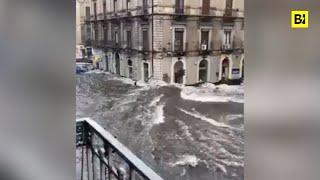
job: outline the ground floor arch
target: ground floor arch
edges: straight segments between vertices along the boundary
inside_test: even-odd
[[[149,70],[149,63],[145,62],[143,64],[143,77],[144,81],[147,81],[148,80],[150,75]]]
[[[120,57],[119,53],[116,53],[115,56],[115,62],[116,74],[120,75]]]
[[[128,70],[128,74],[129,78],[133,78],[133,63],[131,59],[129,59],[127,60]]]
[[[204,59],[200,60],[200,61],[198,65],[198,82],[207,82],[209,77],[209,64],[208,60]]]
[[[223,83],[227,83],[231,78],[232,67],[233,65],[231,57],[225,56],[223,57],[222,57],[220,61],[219,76],[219,81],[221,81]]]
[[[181,58],[179,59],[177,58],[172,61],[172,65],[171,82],[172,83],[185,84],[186,82],[186,65],[185,60]]]

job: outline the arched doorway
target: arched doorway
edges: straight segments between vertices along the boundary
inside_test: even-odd
[[[116,74],[120,75],[120,56],[117,52],[115,57],[116,61],[116,65],[115,63],[116,70]]]
[[[149,78],[149,64],[147,63],[143,63],[143,67],[144,77],[144,81],[147,81]]]
[[[230,62],[229,58],[225,58],[222,62],[222,67],[221,78],[222,82],[226,82],[229,78],[229,76]]]
[[[133,67],[132,60],[128,59],[127,63],[128,65],[128,70],[129,78],[133,78]]]
[[[183,84],[183,78],[185,74],[185,70],[183,68],[183,62],[181,61],[177,61],[174,66],[174,83]]]
[[[201,82],[207,82],[208,78],[208,61],[204,59],[200,61],[199,66],[199,77],[198,81]]]

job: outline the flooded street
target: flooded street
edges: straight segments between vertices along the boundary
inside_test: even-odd
[[[129,81],[111,74],[99,73],[90,73],[82,75],[78,75],[76,91],[77,101],[77,108],[76,112],[77,118],[90,117],[96,121],[114,136],[166,180],[244,180],[244,130],[243,103],[239,102],[239,98],[243,98],[243,94],[229,95],[226,102],[216,97],[210,100],[193,99],[190,93],[196,87],[157,86],[153,85],[135,86]],[[229,99],[238,99],[233,101]]]

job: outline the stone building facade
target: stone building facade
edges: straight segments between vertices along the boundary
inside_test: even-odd
[[[101,57],[101,61],[105,70],[139,81],[147,81],[150,79],[162,80],[170,83],[193,84],[204,82],[236,83],[244,76],[244,4],[243,0],[130,0],[91,0],[89,21],[91,26],[90,41],[86,40],[88,45],[92,45]]]
[[[89,19],[90,17],[90,12],[91,0],[77,0],[76,3],[76,45],[83,45],[87,39],[89,39],[91,36],[91,27]]]

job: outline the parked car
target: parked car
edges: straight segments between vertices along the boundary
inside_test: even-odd
[[[89,65],[86,63],[77,63],[76,66],[76,74],[79,74],[84,73],[89,71]]]

